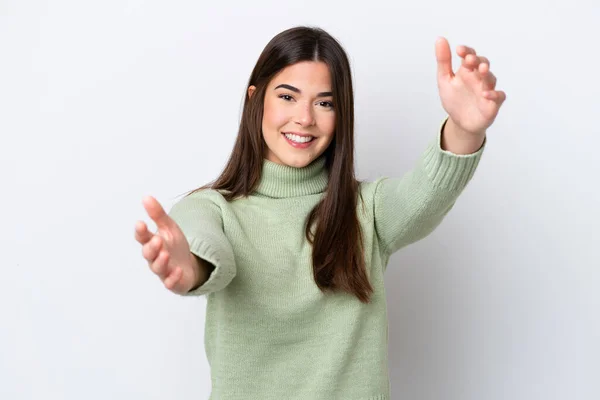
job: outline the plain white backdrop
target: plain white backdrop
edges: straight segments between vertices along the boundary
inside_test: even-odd
[[[323,27],[342,42],[352,60],[356,100],[357,173],[360,179],[403,174],[411,168],[445,116],[437,94],[434,43],[437,35],[449,39],[458,68],[455,46],[466,43],[491,60],[491,68],[508,97],[488,135],[488,147],[475,177],[443,224],[427,238],[393,255],[386,274],[390,324],[390,369],[393,399],[427,400],[600,399],[600,248],[599,74],[600,4],[595,0],[562,2],[505,0],[500,2],[423,0],[419,2],[265,1],[200,2],[196,1],[28,1],[0,1],[0,186],[1,190],[0,391],[1,399],[207,399],[211,381],[203,347],[205,298],[181,298],[168,292],[148,269],[134,236],[134,222],[147,219],[141,203],[143,195],[154,195],[167,209],[185,192],[214,179],[221,170],[234,144],[246,82],[262,48],[279,31],[301,24]]]

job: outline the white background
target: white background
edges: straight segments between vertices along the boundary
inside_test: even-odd
[[[136,219],[147,220],[140,200],[151,193],[168,209],[184,193],[217,177],[234,143],[246,81],[262,48],[279,31],[299,24],[320,25],[341,41],[351,58],[356,90],[357,170],[360,179],[402,174],[411,168],[445,116],[437,94],[434,43],[438,35],[449,39],[457,66],[456,45],[467,44],[491,60],[491,68],[508,98],[488,135],[488,147],[476,175],[450,215],[432,235],[394,255],[386,273],[390,323],[390,367],[393,400],[600,399],[600,256],[599,124],[600,94],[599,74],[600,4],[596,0],[552,1],[370,1],[359,4],[346,1],[212,1],[28,1],[0,1],[0,186],[1,190],[0,389],[1,399],[206,399],[210,390],[210,377],[203,346],[205,298],[185,299],[169,293],[148,269],[133,234]]]

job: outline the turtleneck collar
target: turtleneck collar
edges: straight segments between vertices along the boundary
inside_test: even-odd
[[[301,168],[297,168],[283,165],[264,159],[261,178],[257,187],[255,193],[269,197],[276,198],[284,198],[301,196],[321,193],[325,191],[328,181],[328,175],[325,165],[325,156],[322,156],[307,166]]]

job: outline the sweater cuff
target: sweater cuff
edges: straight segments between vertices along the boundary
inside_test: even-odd
[[[482,145],[476,152],[469,154],[456,154],[441,148],[441,142],[443,129],[449,117],[446,117],[441,124],[435,139],[427,148],[422,158],[422,162],[426,171],[427,175],[435,186],[451,191],[462,190],[472,178],[483,154],[487,141],[487,136]]]
[[[236,269],[233,255],[229,252],[217,250],[205,241],[195,237],[193,238],[187,237],[189,244],[191,253],[213,265],[214,269],[206,282],[197,288],[181,295],[183,296],[199,296],[218,291],[226,287],[236,275]]]

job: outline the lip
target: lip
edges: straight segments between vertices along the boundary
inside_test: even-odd
[[[299,132],[281,132],[284,134],[292,134],[297,135],[301,137],[315,137],[314,135],[301,133]]]
[[[305,149],[313,145],[317,138],[311,135],[295,133],[296,132],[282,132],[282,135],[287,142],[293,147],[297,149]],[[310,141],[305,143],[297,143],[289,139],[285,136],[285,133],[294,134],[305,137],[310,136],[314,138]]]

